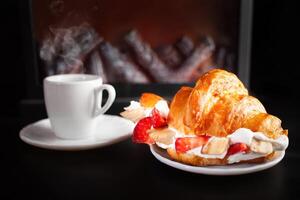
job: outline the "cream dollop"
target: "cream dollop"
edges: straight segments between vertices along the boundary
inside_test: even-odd
[[[228,136],[230,139],[230,144],[240,143],[244,143],[250,146],[251,142],[252,142],[253,138],[260,141],[270,142],[272,144],[273,150],[277,151],[281,151],[285,150],[288,146],[289,142],[288,137],[285,135],[281,135],[279,138],[275,139],[271,139],[264,135],[263,133],[259,132],[254,132],[249,129],[244,128],[240,128],[235,131],[235,132]],[[262,154],[253,152],[245,153],[246,152],[242,152],[240,153],[234,154],[228,157],[228,163],[230,164],[242,161],[255,159],[258,158],[266,156],[266,154]]]
[[[228,139],[230,140],[230,144],[240,143],[244,143],[248,145],[249,147],[252,141],[253,136],[253,132],[249,129],[244,128],[240,128],[238,129],[230,135],[226,137],[230,138]]]
[[[258,132],[255,132],[253,137],[258,140],[264,141],[266,142],[270,142],[272,145],[274,150],[281,151],[285,150],[288,146],[289,142],[288,137],[286,135],[282,135],[276,139],[271,139],[267,137],[262,133]]]
[[[136,101],[130,101],[130,105],[126,107],[124,107],[124,110],[129,111],[135,110],[136,109],[143,108],[144,110],[144,114],[146,117],[150,116],[153,108],[148,108],[142,107],[140,103]],[[167,102],[164,100],[159,100],[155,105],[154,107],[161,113],[163,117],[167,117],[169,113],[169,108]]]
[[[220,154],[203,154],[202,151],[202,147],[204,146],[200,146],[200,147],[195,148],[188,151],[186,152],[189,154],[196,155],[200,157],[207,158],[215,158],[222,159],[226,156],[227,152],[226,150],[224,153]]]
[[[254,132],[249,129],[245,128],[239,128],[234,132],[230,135],[226,136],[229,138],[229,143],[231,144],[240,143],[244,143],[248,145],[249,147],[251,144],[253,139],[269,142],[272,144],[274,150],[279,151],[285,150],[287,148],[289,141],[287,136],[283,135],[276,139],[271,139],[264,135],[263,133],[259,132]],[[232,155],[228,157],[228,162],[229,164],[236,163],[241,161],[250,160],[266,156],[266,154],[262,154],[253,152],[246,153],[244,152],[240,152],[242,153],[237,153]],[[205,158],[217,158],[222,159],[226,157],[227,151],[222,154],[203,154],[202,151],[203,146],[200,146],[187,151],[187,154],[197,155],[197,156]],[[197,137],[195,136],[188,136],[176,130],[175,128],[169,127],[172,130],[176,133],[174,139],[174,143],[169,145],[159,144],[157,142],[157,145],[164,149],[171,148],[175,148],[175,144],[176,138],[183,137]],[[210,138],[210,139],[214,138],[214,136]]]
[[[168,145],[158,142],[156,142],[156,145],[163,149],[174,148],[175,148],[175,142],[171,143],[173,144],[168,144]]]
[[[130,105],[126,107],[124,107],[124,110],[130,111],[133,110],[140,108],[141,108],[141,106],[139,102],[135,101],[130,101]]]
[[[270,142],[275,150],[279,150],[281,151],[286,149],[288,145],[289,141],[287,136],[285,135],[283,135],[276,139],[271,139],[264,135],[263,133],[259,132],[254,132],[249,129],[245,128],[240,128],[235,131],[235,132],[228,136],[228,137],[230,140],[230,144],[241,143],[246,143],[249,147],[254,137],[257,140],[268,142]]]
[[[163,117],[167,117],[169,113],[169,108],[167,102],[164,100],[160,100],[155,104],[155,108],[161,113]]]
[[[267,155],[252,152],[248,153],[241,152],[243,153],[237,153],[232,155],[227,158],[229,159],[227,159],[229,164],[237,163],[238,162],[243,161],[250,160],[258,158],[265,156]]]

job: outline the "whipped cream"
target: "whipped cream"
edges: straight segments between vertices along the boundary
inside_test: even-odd
[[[244,143],[249,147],[254,139],[261,141],[270,142],[272,145],[274,151],[283,151],[288,147],[289,141],[287,136],[283,135],[276,139],[271,139],[266,136],[260,132],[254,132],[249,129],[245,128],[240,128],[228,136],[230,145],[237,143]],[[262,154],[253,152],[246,153],[242,152],[238,153],[228,156],[228,164],[236,163],[242,161],[249,160],[266,156],[266,154]],[[203,146],[188,150],[186,154],[190,154],[205,158],[217,158],[222,159],[226,157],[227,151],[222,154],[203,154],[202,151]],[[176,133],[172,143],[167,145],[162,143],[156,142],[159,147],[165,149],[171,148],[175,149],[175,142],[177,138],[184,137],[198,137],[195,135],[186,135],[180,132],[176,129],[172,127],[168,128]],[[153,108],[146,108],[141,106],[139,102],[135,101],[130,101],[130,106],[123,108],[129,111],[141,108],[143,108],[145,117],[149,117]],[[159,100],[154,107],[160,112],[162,116],[167,117],[169,113],[169,108],[167,102],[164,100]],[[214,138],[213,135],[210,139]]]
[[[169,113],[169,107],[166,101],[164,100],[160,100],[155,104],[155,108],[160,112],[163,117],[167,117]]]
[[[130,111],[140,108],[142,108],[139,102],[135,101],[130,101],[130,105],[126,107],[124,107],[124,110]]]
[[[254,132],[249,129],[245,128],[240,128],[235,131],[235,132],[228,136],[228,137],[230,140],[230,144],[241,143],[246,143],[249,147],[251,143],[253,139],[253,138],[257,140],[268,142],[270,142],[272,145],[274,150],[276,150],[281,151],[286,149],[288,145],[289,141],[287,136],[283,135],[276,139],[271,139],[264,135],[263,133],[259,132]]]
[[[156,142],[156,145],[163,149],[167,149],[170,148],[175,149],[175,142],[177,138],[186,137],[197,137],[193,135],[192,136],[188,136],[180,132],[176,129],[172,127],[168,127],[168,129],[169,129],[175,133],[173,140],[173,142],[172,143],[167,145],[162,143]]]
[[[176,140],[174,137],[174,142],[172,142],[172,143],[167,145],[159,142],[156,142],[156,145],[163,149],[166,149],[171,148],[175,149],[175,140]]]
[[[289,142],[288,137],[286,135],[282,135],[276,139],[271,139],[267,137],[262,133],[258,132],[256,132],[253,137],[258,140],[264,141],[266,142],[270,142],[272,145],[274,150],[281,151],[285,150],[288,146]]]
[[[240,128],[238,129],[230,135],[228,137],[231,145],[237,143],[244,143],[248,145],[249,147],[251,143],[253,138],[253,132],[249,129],[244,128]]]
[[[228,135],[230,145],[237,143],[244,143],[248,146],[252,145],[251,144],[253,139],[268,142],[272,144],[274,151],[281,151],[286,149],[289,141],[287,136],[283,135],[276,139],[271,139],[266,136],[260,132],[254,132],[249,129],[245,128],[240,128],[230,135]],[[250,160],[266,156],[268,154],[264,154],[252,152],[247,153],[243,152],[238,153],[228,156],[228,164],[236,163],[241,161]],[[200,157],[207,158],[215,158],[222,159],[226,157],[227,151],[221,154],[203,154],[202,151],[203,146],[200,146],[187,151],[187,154],[195,155]],[[169,126],[169,128],[176,133],[174,137],[174,143],[169,145],[165,145],[160,143],[155,143],[160,147],[164,149],[171,148],[175,148],[175,142],[177,138],[182,137],[198,137],[195,135],[190,135],[188,136]],[[215,137],[216,136],[211,136],[210,140]]]
[[[224,153],[220,154],[202,154],[202,150],[203,146],[201,146],[196,148],[195,148],[188,151],[187,150],[187,154],[190,154],[205,158],[215,158],[222,159],[226,156],[227,152],[226,150]]]
[[[228,160],[227,158],[229,164],[237,163],[238,162],[243,161],[250,160],[266,156],[265,154],[261,154],[252,152],[248,153],[240,152],[242,153],[237,153],[232,155],[228,157]]]
[[[130,101],[130,105],[126,107],[124,107],[125,110],[130,111],[141,108],[143,108],[145,117],[151,116],[150,115],[151,113],[153,108],[148,108],[142,107],[140,103],[136,101]],[[167,102],[164,100],[159,100],[155,105],[154,107],[160,112],[163,117],[167,117],[169,113],[169,108]]]
[[[263,133],[259,132],[254,132],[248,129],[244,128],[240,128],[235,131],[235,132],[228,136],[230,140],[230,144],[241,143],[246,143],[249,147],[251,143],[253,139],[253,138],[260,141],[270,142],[272,145],[274,151],[281,151],[285,150],[288,146],[289,141],[287,136],[282,134],[279,138],[275,139],[271,139],[264,135]],[[242,161],[249,160],[266,156],[268,154],[263,154],[252,152],[248,153],[243,152],[235,154],[234,154],[228,157],[228,163],[230,164]]]

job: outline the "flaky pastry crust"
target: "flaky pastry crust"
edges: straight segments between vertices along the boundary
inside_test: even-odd
[[[256,98],[249,95],[247,90],[237,76],[232,73],[218,69],[210,71],[202,76],[196,83],[195,88],[187,87],[182,87],[175,95],[170,105],[170,112],[168,118],[168,124],[184,134],[201,135],[205,134],[210,136],[225,137],[240,128],[247,128],[256,132],[261,132],[270,138],[275,139],[282,135],[287,135],[289,130],[283,130],[281,126],[281,120],[273,115],[268,114],[260,101]],[[188,164],[197,166],[218,165],[227,165],[227,158],[221,159],[204,158],[197,156],[184,153],[178,153],[173,147],[166,150],[172,159]],[[275,154],[274,152],[266,156],[251,160],[243,161],[249,163],[259,163],[274,158]]]
[[[271,138],[275,139],[283,134],[287,135],[287,130],[283,130],[281,126],[281,120],[273,115],[268,114],[260,101],[256,98],[248,95],[248,91],[237,77],[232,73],[218,69],[214,69],[202,76],[197,82],[194,88],[186,87],[182,87],[175,95],[170,105],[170,111],[168,119],[168,124],[183,133],[201,135],[205,134],[213,136],[225,137],[239,128],[248,128],[254,131],[258,131],[262,132]]]

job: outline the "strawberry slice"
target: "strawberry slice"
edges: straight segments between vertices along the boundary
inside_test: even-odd
[[[238,153],[242,152],[246,152],[249,148],[248,147],[245,143],[234,143],[236,144],[232,144],[229,148],[227,154],[228,156]]]
[[[148,136],[150,135],[146,132],[150,129],[151,129],[152,123],[152,118],[150,117],[146,117],[139,120],[134,129],[132,138],[133,142],[138,143],[153,144],[155,143],[153,139]]]
[[[153,109],[151,114],[152,116],[152,122],[153,128],[161,128],[167,126],[167,119],[161,115],[158,109],[154,108]]]
[[[203,135],[201,136],[193,137],[177,138],[175,142],[175,147],[177,152],[182,153],[184,153],[194,148],[202,146],[206,144],[210,137],[211,136]]]

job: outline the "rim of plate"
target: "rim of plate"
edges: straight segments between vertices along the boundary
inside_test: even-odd
[[[157,159],[161,162],[167,165],[175,168],[181,170],[194,173],[209,175],[218,175],[222,176],[235,175],[240,175],[245,174],[252,173],[264,170],[272,167],[279,163],[284,157],[285,153],[285,151],[280,151],[276,158],[266,162],[257,164],[247,164],[247,163],[218,166],[209,166],[205,167],[188,165],[186,164],[180,163],[171,159],[167,154],[166,150],[161,149],[155,145],[150,145],[150,150],[153,155]],[[238,168],[242,166],[244,167],[242,168]],[[164,154],[166,155],[161,155]]]

